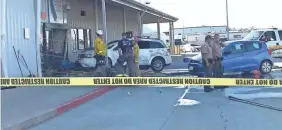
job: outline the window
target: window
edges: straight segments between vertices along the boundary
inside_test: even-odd
[[[233,37],[237,39],[238,37],[238,39],[241,38],[241,35],[234,35]]]
[[[261,34],[262,35],[264,31],[251,31],[249,34],[244,37],[244,40],[258,40],[259,38],[260,36],[261,38]]]
[[[78,50],[83,50],[85,47],[85,38],[84,40],[85,36],[84,38],[84,33],[83,29],[78,29],[78,39],[79,37],[78,42]]]
[[[110,49],[116,45],[116,43],[117,45],[119,41],[117,40],[115,41],[109,42],[107,47],[109,48],[107,49]]]
[[[266,31],[264,35],[270,38],[269,40],[274,41],[276,41],[276,36],[274,31],[267,31],[267,33]]]
[[[280,30],[279,32],[278,30],[279,38],[280,36],[280,41],[282,41],[282,30]]]
[[[138,41],[138,45],[140,49],[146,49],[150,48],[150,45],[148,41]]]
[[[244,52],[244,44],[240,43],[236,43],[232,45],[231,44],[230,48],[229,48],[226,50],[231,52],[231,54],[232,54]]]
[[[164,48],[164,46],[159,42],[151,41],[150,44],[150,48]]]
[[[78,37],[77,33],[78,35],[77,30],[77,29],[71,29],[71,37],[74,44],[73,46],[73,50],[77,50],[77,43],[78,39],[77,41]]]
[[[261,43],[255,42],[251,43],[247,43],[246,45],[246,49],[249,51],[258,50],[260,50],[262,46]]]
[[[73,50],[83,50],[91,48],[93,48],[92,43],[91,34],[91,30],[89,29],[71,29],[71,36],[74,43]]]

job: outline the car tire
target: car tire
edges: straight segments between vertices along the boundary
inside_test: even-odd
[[[271,72],[272,68],[272,66],[271,61],[267,60],[265,60],[260,64],[260,68],[259,68],[261,73],[263,74],[267,74]]]
[[[158,72],[157,73],[162,71],[164,69],[165,63],[164,59],[159,57],[157,57],[153,59],[151,63],[151,68],[154,72]]]

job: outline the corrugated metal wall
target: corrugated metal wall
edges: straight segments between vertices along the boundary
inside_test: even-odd
[[[6,53],[5,53],[7,58],[6,61],[9,77],[17,76],[21,76],[20,70],[17,61],[16,57],[13,50],[13,46],[15,47],[16,51],[20,49],[20,54],[24,57],[28,65],[28,66],[35,75],[36,73],[37,68],[36,57],[35,34],[35,9],[34,0],[26,0],[22,1],[16,0],[7,0],[7,37],[6,50],[5,48]],[[24,40],[24,28],[28,28],[30,31],[30,39],[26,40],[25,38]],[[21,67],[24,74],[25,77],[29,74],[27,69],[21,61],[20,63]]]
[[[96,22],[95,17],[95,1],[91,0],[69,0],[71,9],[67,14],[68,22],[69,25],[74,28],[89,28],[93,30],[95,33],[96,29],[95,26]],[[108,3],[106,4],[107,20],[108,42],[114,40],[120,39],[123,31],[123,7],[118,5]],[[127,31],[132,31],[135,33],[139,32],[138,31],[138,22],[137,11],[129,10],[127,12]],[[102,13],[101,2],[102,1],[98,0],[98,29],[103,29]],[[80,16],[80,11],[82,10],[86,12],[86,16]],[[97,36],[93,33],[92,34],[93,39]]]
[[[127,31],[133,31],[134,35],[138,35],[139,31],[139,26],[138,24],[139,20],[138,16],[139,14],[136,10],[130,9],[128,10],[127,11],[127,22],[128,20],[127,25]]]
[[[67,19],[68,25],[69,25],[73,28],[82,28],[96,30],[95,27],[95,18],[94,1],[92,0],[71,0],[67,1],[69,2],[71,8],[67,13]],[[82,10],[86,12],[86,16],[81,16],[80,13]],[[92,32],[92,38],[94,35],[93,34]]]

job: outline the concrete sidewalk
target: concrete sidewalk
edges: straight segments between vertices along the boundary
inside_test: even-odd
[[[103,94],[109,91],[114,88],[104,87],[83,87],[28,87],[2,90],[2,116],[1,114],[2,122],[2,129],[13,130],[23,130],[40,123],[61,114],[66,111],[75,107],[85,102]]]

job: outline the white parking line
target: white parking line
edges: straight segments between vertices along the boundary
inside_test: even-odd
[[[185,95],[189,93],[189,90],[193,87],[189,86],[186,86],[186,88],[184,92],[180,97],[177,104],[174,106],[190,106],[198,104],[202,103],[201,102],[191,99],[184,99]]]
[[[242,99],[251,99],[266,98],[282,98],[282,93],[268,92],[258,92],[260,93],[246,94],[232,94],[228,95],[231,96]]]

